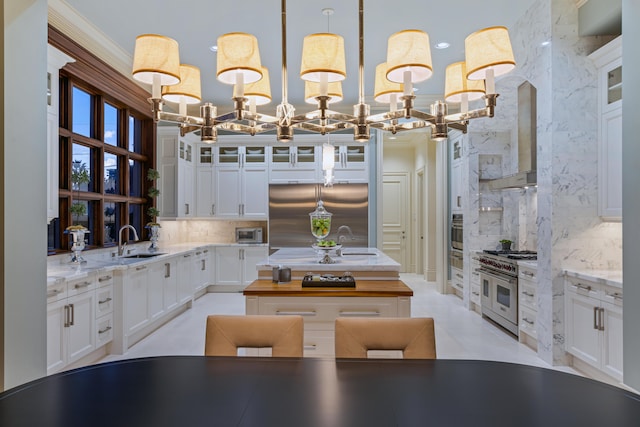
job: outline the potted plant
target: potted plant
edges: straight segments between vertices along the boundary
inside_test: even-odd
[[[502,249],[503,251],[507,251],[511,250],[512,241],[508,239],[503,239],[498,242],[501,243]]]
[[[147,195],[150,199],[151,206],[147,210],[147,215],[152,219],[144,227],[150,230],[150,238],[151,244],[148,251],[154,251],[158,250],[158,246],[157,241],[159,237],[159,229],[161,226],[157,221],[157,217],[160,212],[154,205],[154,200],[160,193],[157,187],[153,186],[149,188]],[[160,176],[159,172],[155,169],[149,169],[147,173],[147,180],[152,181],[156,181]]]
[[[73,254],[71,261],[73,263],[81,263],[86,261],[78,254],[85,248],[84,235],[90,232],[83,225],[79,224],[80,217],[87,214],[87,208],[85,204],[79,201],[80,188],[82,184],[86,184],[90,182],[90,174],[85,163],[80,161],[73,161],[71,175],[72,189],[76,189],[78,196],[70,208],[70,212],[75,219],[72,224],[65,229],[65,233],[70,234],[72,238],[71,247]]]

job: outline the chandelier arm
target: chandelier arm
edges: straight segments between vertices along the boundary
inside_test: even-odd
[[[449,123],[446,125],[450,128],[462,131],[463,133],[467,133],[467,123],[466,121],[462,123]]]
[[[410,111],[410,116],[413,118],[420,120],[429,122],[433,124],[435,124],[437,119],[436,116],[430,114],[419,110],[413,109],[411,110]]]
[[[387,112],[378,114],[367,117],[367,120],[369,124],[384,122],[391,120],[396,120],[404,117],[404,111],[400,110],[397,110],[393,112]]]
[[[162,111],[157,113],[157,120],[167,122],[200,126],[204,125],[204,121],[201,117],[191,116],[184,116],[174,113]]]

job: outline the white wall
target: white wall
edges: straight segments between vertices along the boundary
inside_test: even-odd
[[[637,259],[640,252],[640,229],[639,225],[640,211],[640,198],[638,194],[640,151],[637,135],[637,113],[640,109],[640,51],[637,47],[637,42],[640,38],[640,2],[636,0],[623,0],[623,76],[624,86],[623,123],[623,225],[625,234],[623,244],[624,304],[624,383],[640,391],[640,309],[640,264]]]
[[[4,83],[4,133],[2,143],[2,165],[4,185],[1,191],[4,204],[0,214],[4,233],[3,254],[4,310],[3,314],[4,346],[4,388],[6,389],[45,375],[46,371],[46,221],[46,142],[47,0],[4,0]]]

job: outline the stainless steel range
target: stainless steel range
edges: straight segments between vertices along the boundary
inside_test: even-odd
[[[518,336],[518,260],[537,260],[537,253],[530,251],[489,251],[485,250],[479,258],[481,287],[482,295],[481,308],[483,316],[488,317],[514,335]]]

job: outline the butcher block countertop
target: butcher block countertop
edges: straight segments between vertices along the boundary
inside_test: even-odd
[[[275,283],[271,280],[256,280],[249,285],[242,293],[246,296],[288,296],[311,297],[388,297],[413,296],[413,290],[400,280],[366,280],[356,281],[356,288],[308,287],[303,288],[301,280],[294,280],[288,283]]]

